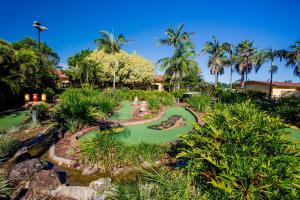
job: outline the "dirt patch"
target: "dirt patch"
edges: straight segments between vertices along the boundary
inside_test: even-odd
[[[60,157],[66,158],[74,160],[76,158],[75,154],[76,155],[77,150],[72,147],[71,144],[71,139],[73,135],[71,132],[67,132],[63,135],[65,136],[62,138],[56,143],[55,148],[55,155],[59,156]]]

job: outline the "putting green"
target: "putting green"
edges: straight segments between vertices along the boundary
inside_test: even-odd
[[[289,137],[293,142],[297,143],[296,146],[299,147],[300,147],[300,129],[296,127],[293,127],[285,129],[290,133]]]
[[[15,127],[21,123],[26,117],[29,112],[27,111],[17,111],[12,113],[1,115],[0,116],[0,130],[5,130],[10,128]]]
[[[120,120],[131,119],[131,114],[134,110],[135,109],[131,104],[130,102],[125,101],[121,103],[122,107],[115,112],[114,112],[110,118],[113,119]]]
[[[192,123],[196,121],[195,117],[188,111],[181,107],[169,107],[163,117],[159,120],[149,123],[141,124],[139,125],[125,126],[123,130],[119,133],[113,134],[123,142],[128,145],[143,143],[158,144],[171,141],[175,141],[179,136],[192,130],[193,126]],[[159,124],[163,121],[169,118],[172,115],[180,115],[186,119],[186,124],[181,127],[175,127],[171,129],[167,130],[157,130],[146,128],[151,125]],[[81,139],[85,139],[95,137],[100,132],[97,130],[91,132],[80,138]]]

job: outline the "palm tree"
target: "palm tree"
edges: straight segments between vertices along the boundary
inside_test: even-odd
[[[104,50],[106,53],[114,55],[114,54],[119,52],[120,51],[122,46],[126,44],[128,42],[122,34],[118,35],[118,36],[116,39],[113,34],[106,31],[101,31],[100,34],[100,38],[95,40],[95,42],[98,46],[98,48]],[[116,59],[115,62],[111,63],[111,65],[113,69],[113,89],[115,89],[116,76],[116,72],[118,67],[118,62]]]
[[[295,42],[296,43],[290,46],[288,51],[287,52],[286,51],[284,56],[287,61],[286,65],[294,68],[294,73],[295,75],[300,77],[300,40],[299,40]]]
[[[163,58],[158,61],[161,65],[162,70],[165,70],[165,76],[169,76],[170,78],[170,84],[172,84],[173,80],[177,80],[177,89],[180,89],[180,81],[192,71],[197,71],[196,68],[198,68],[198,65],[194,59],[195,55],[195,53],[186,48],[179,48],[174,54],[173,56]]]
[[[255,48],[252,41],[245,40],[237,45],[235,50],[236,58],[235,68],[238,73],[239,73],[241,77],[240,81],[241,89],[242,89],[246,90],[246,85],[244,81],[246,80],[247,83],[247,76],[251,71],[254,66],[255,66],[256,62],[256,58],[257,48]],[[243,87],[243,83],[244,85],[245,87]]]
[[[184,25],[182,24],[175,29],[171,27],[166,30],[165,35],[168,37],[158,40],[158,44],[171,46],[173,49],[173,55],[170,57],[166,57],[159,60],[158,63],[161,64],[161,68],[165,71],[165,75],[170,77],[170,84],[173,80],[177,80],[177,89],[180,89],[180,81],[188,74],[190,70],[198,66],[194,59],[195,55],[194,46],[190,38],[193,33],[186,32],[182,32]]]
[[[215,88],[217,87],[218,81],[218,76],[223,74],[224,72],[224,68],[225,66],[231,64],[228,62],[230,62],[228,58],[225,53],[228,49],[229,45],[228,43],[221,43],[218,41],[217,40],[215,36],[213,36],[213,40],[205,43],[203,49],[201,50],[205,53],[209,54],[208,67],[210,68],[211,74],[214,74],[215,76]]]
[[[270,71],[269,69],[270,74],[269,91],[269,97],[271,100],[272,94],[272,90],[273,74],[277,72],[278,68],[278,67],[274,62],[276,58],[280,58],[280,60],[282,59],[283,55],[283,51],[281,50],[277,50],[270,48],[269,49],[265,49],[258,53],[257,56],[257,61],[255,71],[256,69],[256,73],[265,62],[270,61]]]

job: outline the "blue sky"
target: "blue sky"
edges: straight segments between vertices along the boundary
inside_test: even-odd
[[[31,26],[33,21],[38,20],[48,27],[49,31],[42,34],[42,40],[49,44],[61,56],[61,65],[66,66],[66,61],[69,56],[85,48],[95,49],[94,41],[99,35],[100,30],[113,30],[115,34],[122,33],[128,38],[134,40],[125,47],[126,51],[130,52],[135,50],[146,58],[155,62],[160,58],[171,55],[171,48],[156,45],[157,39],[164,37],[164,30],[171,25],[176,26],[181,23],[185,24],[185,31],[197,32],[192,38],[199,53],[205,42],[211,39],[214,34],[222,42],[230,42],[234,44],[246,39],[254,41],[255,46],[262,48],[286,48],[300,38],[300,22],[299,18],[300,0],[254,0],[250,1],[234,0],[223,1],[219,0],[200,1],[179,0],[123,0],[119,1],[87,0],[83,1],[73,0],[0,0],[0,38],[10,41],[20,40],[25,36],[38,37],[35,29]],[[294,76],[291,68],[286,68],[283,63],[278,63],[279,70],[274,79],[278,81],[291,80],[295,82],[300,82],[299,78]],[[207,56],[200,54],[197,58],[205,80],[210,81],[214,80],[207,67]],[[267,80],[269,76],[268,69],[269,63],[266,63],[256,75],[253,71],[249,78],[253,80]],[[220,78],[221,82],[229,82],[229,69]],[[239,78],[238,74],[234,73],[234,80]]]

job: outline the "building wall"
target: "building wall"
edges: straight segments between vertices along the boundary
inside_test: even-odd
[[[163,85],[162,83],[152,83],[152,85],[155,85],[157,87],[158,91],[163,91],[164,90]]]
[[[272,96],[276,97],[280,97],[286,92],[296,92],[296,89],[294,88],[274,88],[273,86]]]
[[[269,93],[269,86],[265,85],[246,85],[246,90],[249,91],[256,91],[265,93]]]

